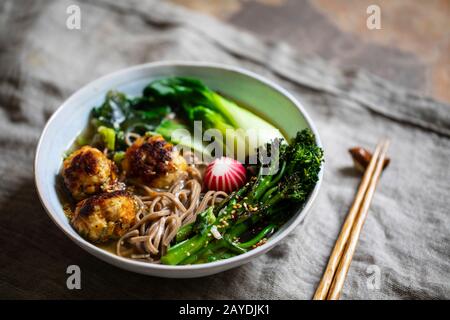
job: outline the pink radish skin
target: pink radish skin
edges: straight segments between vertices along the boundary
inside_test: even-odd
[[[223,191],[229,193],[238,189],[244,185],[246,181],[246,170],[243,165],[239,162],[231,158],[226,157],[222,157],[215,160],[209,164],[205,172],[204,181],[205,186],[208,190]]]

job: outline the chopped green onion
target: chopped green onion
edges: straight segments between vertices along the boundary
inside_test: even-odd
[[[115,131],[114,129],[103,126],[100,126],[97,131],[101,136],[106,148],[110,150],[114,150],[115,148]]]
[[[113,161],[118,165],[120,164],[125,157],[125,152],[123,151],[117,151],[119,152],[115,152],[113,157]]]

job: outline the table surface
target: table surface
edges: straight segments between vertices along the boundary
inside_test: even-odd
[[[444,102],[450,102],[450,0],[417,1],[405,0],[388,1],[378,0],[235,0],[220,1],[200,0],[170,0],[173,2],[195,10],[215,16],[236,26],[253,32],[266,39],[277,41],[282,39],[303,53],[317,55],[336,65],[362,68],[394,83]],[[368,5],[377,4],[381,10],[381,30],[369,30],[365,24],[368,16],[366,12]]]

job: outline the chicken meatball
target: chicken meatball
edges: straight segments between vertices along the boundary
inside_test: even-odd
[[[122,168],[126,171],[127,177],[138,181],[146,185],[157,188],[166,188],[172,185],[174,181],[178,179],[181,175],[185,174],[188,168],[186,160],[175,149],[173,145],[164,140],[162,136],[157,135],[155,136],[146,136],[139,138],[127,149],[125,157],[122,163]]]
[[[117,181],[117,169],[114,163],[110,160],[99,150],[89,146],[85,146],[73,152],[69,157],[64,160],[62,173],[66,187],[76,200],[81,200],[86,198],[91,195],[99,193],[107,190],[111,190]]]
[[[133,197],[125,191],[120,190],[92,196],[78,203],[72,218],[71,223],[78,233],[91,242],[105,242],[112,239],[117,239],[124,235],[127,231],[135,222],[136,217],[137,205]]]

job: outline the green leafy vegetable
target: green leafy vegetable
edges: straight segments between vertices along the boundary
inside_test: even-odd
[[[161,123],[156,129],[155,131],[163,136],[166,140],[170,140],[172,137],[173,133],[177,130],[185,130],[189,132],[189,131],[188,127],[180,123],[174,121],[172,120],[166,119],[161,122]]]
[[[109,91],[106,96],[104,103],[100,106],[93,109],[93,117],[97,120],[98,124],[118,130],[123,122],[126,120],[127,113],[130,108],[130,103],[125,94],[115,91]]]
[[[144,91],[144,96],[148,97],[160,103],[165,103],[172,106],[176,110],[183,110],[189,122],[202,121],[203,130],[216,129],[220,131],[223,137],[226,137],[227,129],[243,129],[240,131],[229,132],[232,141],[226,141],[225,149],[236,149],[238,145],[244,146],[248,147],[248,137],[245,131],[251,129],[256,136],[260,145],[267,143],[275,138],[283,138],[282,134],[272,125],[248,110],[241,107],[206,87],[199,81],[194,79],[177,77],[154,81],[147,86]],[[246,155],[254,150],[246,149]]]
[[[207,156],[211,156],[212,150],[206,149],[202,141],[193,134],[192,124],[196,121],[201,121],[202,130],[217,129],[225,140],[217,141],[224,151],[236,152],[244,147],[245,154],[248,155],[253,152],[254,145],[249,144],[247,130],[254,130],[251,134],[260,145],[268,142],[275,138],[283,138],[279,130],[261,118],[251,112],[211,90],[196,79],[176,77],[152,81],[143,91],[143,96],[131,98],[118,91],[109,91],[101,105],[93,109],[94,124],[97,128],[101,126],[115,130],[115,151],[120,151],[126,148],[124,138],[127,132],[135,132],[141,134],[148,132],[155,132],[161,134],[166,140],[192,149]],[[182,123],[169,119],[168,114],[176,113],[177,118],[184,118],[189,127]]]
[[[136,133],[143,134],[148,131],[154,131],[161,123],[166,116],[171,112],[171,108],[167,105],[155,105],[154,101],[146,97],[129,98],[124,94],[117,91],[109,91],[106,96],[105,100],[103,104],[93,109],[93,114],[94,123],[98,128],[103,127],[109,128],[114,130],[116,137],[116,148],[121,149],[125,148],[124,138],[124,134],[131,131]]]
[[[186,147],[190,150],[192,150],[198,153],[207,156],[211,154],[205,147],[202,142],[202,141],[195,139],[188,127],[185,125],[170,119],[166,119],[161,122],[161,124],[156,128],[155,132],[162,135],[166,140],[171,142],[171,143]]]

